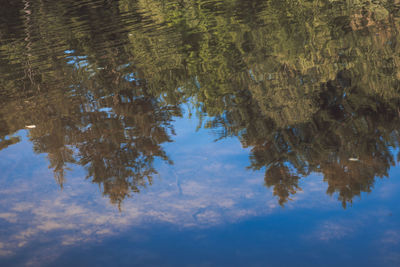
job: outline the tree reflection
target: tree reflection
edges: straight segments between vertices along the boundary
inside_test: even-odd
[[[339,199],[344,205],[363,192],[369,192],[373,186],[375,177],[387,177],[390,167],[394,165],[394,160],[391,149],[398,146],[399,138],[399,114],[393,107],[397,106],[398,100],[386,101],[381,98],[368,96],[358,92],[356,87],[344,98],[343,91],[333,86],[340,86],[330,81],[320,96],[321,105],[318,112],[314,114],[310,122],[275,130],[267,134],[263,133],[252,133],[246,136],[246,145],[252,146],[252,167],[256,169],[267,166],[265,178],[267,186],[279,187],[279,193],[280,202],[284,202],[290,194],[294,194],[297,190],[292,186],[299,177],[289,175],[286,166],[290,166],[299,174],[306,176],[313,172],[322,173],[328,185],[327,194],[338,193]],[[356,105],[361,98],[364,104],[369,102],[374,105]],[[275,173],[278,165],[280,175],[272,175],[270,169]],[[261,139],[263,143],[256,143]]]
[[[120,18],[113,13],[118,11],[118,6],[110,2],[107,10],[102,7],[76,10],[70,10],[73,2],[48,7],[34,1],[29,7],[30,23],[29,30],[37,39],[31,45],[28,56],[22,48],[27,42],[25,35],[3,44],[2,49],[10,49],[16,47],[13,56],[4,61],[2,72],[2,105],[0,116],[3,125],[0,138],[2,149],[19,140],[9,136],[28,125],[34,124],[36,128],[29,131],[29,138],[34,144],[34,152],[47,154],[56,179],[62,188],[64,183],[65,171],[69,164],[78,164],[86,167],[88,178],[102,186],[103,193],[109,197],[112,203],[120,204],[131,192],[138,192],[140,187],[152,182],[152,177],[156,172],[153,166],[156,157],[171,162],[160,145],[169,141],[173,130],[170,124],[174,116],[180,116],[180,107],[166,104],[149,92],[146,80],[135,77],[138,70],[126,63],[131,61],[132,57],[119,43],[127,40],[126,34],[114,33],[121,25]],[[91,32],[68,23],[83,14],[90,15],[85,22],[96,25],[96,31],[110,26],[113,37],[100,40],[102,35],[95,34],[85,42],[83,36],[91,37]],[[62,18],[53,15],[51,24],[46,24],[42,21],[53,14],[64,10],[71,11],[69,15]],[[14,22],[17,29],[23,23],[17,15]],[[52,47],[48,36],[58,42],[56,49]],[[67,27],[64,31],[57,31],[62,26]],[[11,79],[10,75],[16,75],[18,79]],[[114,21],[104,21],[104,17]],[[47,26],[41,29],[42,23]]]
[[[31,124],[38,126],[28,132],[36,153],[46,153],[58,183],[63,186],[66,168],[73,163],[85,166],[90,180],[101,185],[104,194],[118,204],[132,192],[137,192],[147,183],[151,183],[155,170],[152,164],[157,157],[170,162],[161,145],[171,140],[173,118],[181,115],[180,106],[189,101],[195,106],[200,119],[209,118],[203,126],[219,130],[220,138],[238,135],[244,147],[252,148],[250,169],[265,169],[265,185],[272,188],[282,206],[300,189],[300,180],[312,173],[321,173],[328,186],[327,194],[337,194],[344,207],[362,193],[371,191],[376,177],[385,177],[395,161],[392,151],[399,146],[399,46],[397,4],[391,1],[376,2],[288,1],[202,1],[155,1],[151,0],[89,1],[82,3],[72,0],[55,3],[28,1],[6,1],[0,13],[0,24],[0,150],[20,141],[13,134]]]

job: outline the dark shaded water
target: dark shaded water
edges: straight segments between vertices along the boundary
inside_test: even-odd
[[[169,266],[185,265],[202,266],[393,266],[400,265],[400,221],[398,168],[400,137],[400,7],[399,1],[253,1],[231,0],[220,1],[90,0],[84,1],[2,0],[0,7],[0,266],[130,266],[134,265]]]

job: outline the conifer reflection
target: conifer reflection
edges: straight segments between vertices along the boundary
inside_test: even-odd
[[[0,104],[0,149],[20,141],[13,133],[33,123],[38,127],[29,131],[37,153],[46,153],[60,185],[64,183],[65,171],[69,164],[79,164],[86,167],[89,179],[103,186],[103,192],[115,203],[119,203],[131,192],[137,192],[156,172],[152,164],[156,157],[169,161],[161,145],[169,140],[173,131],[171,123],[174,116],[180,116],[180,106],[189,100],[197,109],[200,119],[208,117],[205,127],[219,129],[221,138],[238,135],[244,147],[251,147],[251,169],[265,169],[265,185],[272,188],[282,206],[300,189],[299,181],[311,173],[322,173],[328,186],[327,194],[337,194],[344,206],[361,193],[371,191],[376,177],[385,177],[395,161],[392,150],[399,145],[399,108],[400,93],[398,4],[394,1],[371,2],[367,1],[257,1],[230,0],[212,1],[158,1],[151,0],[89,1],[83,2],[71,0],[55,3],[27,0],[22,2],[6,1],[7,8],[0,11],[9,21],[0,20]]]
[[[45,5],[37,1],[32,1],[29,6],[29,27],[24,27],[24,17],[15,16],[12,27],[28,29],[36,41],[27,40],[24,30],[17,38],[8,39],[6,30],[2,49],[12,50],[11,55],[2,61],[1,98],[0,119],[2,125],[0,139],[2,149],[20,140],[12,134],[28,125],[35,125],[34,129],[29,130],[29,139],[33,142],[35,152],[47,154],[50,165],[60,186],[64,183],[65,171],[71,163],[86,166],[88,179],[101,185],[103,194],[108,196],[113,203],[120,204],[123,199],[152,181],[152,176],[157,172],[152,165],[156,157],[171,162],[160,145],[170,141],[170,135],[174,133],[170,124],[173,116],[180,116],[180,109],[175,105],[164,104],[159,97],[150,94],[145,79],[137,77],[138,70],[130,64],[132,57],[120,44],[128,41],[127,35],[118,33],[123,29],[115,2],[108,3],[74,9],[74,1]],[[72,22],[77,18],[81,19],[83,14],[85,19],[77,24]],[[107,30],[112,37],[98,34]],[[55,14],[68,12],[68,16],[60,17]],[[31,44],[28,55],[26,47],[27,43]],[[52,23],[42,21],[51,18]]]

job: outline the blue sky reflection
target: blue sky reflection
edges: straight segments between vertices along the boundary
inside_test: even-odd
[[[398,195],[400,184],[396,178],[399,172],[396,167],[391,170],[391,179],[377,180],[374,191],[354,200],[353,206],[345,210],[335,198],[325,194],[327,186],[319,175],[313,175],[302,180],[301,189],[284,208],[279,206],[270,189],[263,186],[263,172],[247,171],[249,150],[242,148],[238,140],[231,138],[216,142],[207,130],[194,131],[197,120],[179,119],[175,124],[177,132],[173,142],[164,146],[174,165],[169,165],[160,161],[155,164],[159,174],[154,179],[153,183],[124,201],[120,210],[99,192],[99,188],[85,179],[85,171],[73,166],[62,191],[55,181],[44,154],[37,155],[32,152],[32,144],[27,140],[26,131],[19,131],[23,141],[0,152],[1,160],[0,221],[2,228],[0,243],[0,263],[15,265],[42,265],[46,262],[68,265],[67,254],[82,258],[82,264],[89,263],[111,242],[116,247],[126,246],[134,248],[142,257],[128,257],[126,248],[113,252],[113,257],[105,259],[99,265],[109,266],[114,257],[127,257],[123,264],[163,264],[170,245],[164,238],[170,239],[187,257],[170,258],[169,264],[187,264],[194,261],[195,254],[213,258],[213,263],[232,264],[243,261],[255,265],[267,262],[284,265],[294,263],[296,258],[302,258],[304,263],[325,264],[327,259],[333,264],[346,262],[354,263],[353,258],[364,259],[366,265],[374,265],[399,263],[400,233]],[[218,255],[210,255],[211,251],[218,251]],[[288,258],[284,255],[291,255],[295,258]]]

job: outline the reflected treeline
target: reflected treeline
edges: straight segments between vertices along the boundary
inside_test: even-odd
[[[2,5],[0,23],[0,149],[19,142],[16,132],[28,125],[37,125],[28,133],[37,153],[46,153],[58,181],[62,186],[65,171],[69,164],[78,164],[86,167],[89,178],[100,185],[114,203],[119,203],[132,192],[137,192],[156,172],[152,162],[158,157],[170,162],[161,145],[171,140],[173,118],[181,115],[180,105],[189,101],[195,108],[204,127],[214,129],[220,138],[237,135],[244,146],[252,148],[250,169],[265,169],[265,185],[272,188],[282,206],[300,189],[299,181],[311,173],[321,173],[328,186],[327,194],[337,194],[344,206],[362,193],[372,190],[376,177],[387,177],[389,169],[396,163],[393,152],[399,145],[400,113],[400,72],[399,21],[400,3],[396,1],[254,1],[232,0],[210,1],[111,0],[73,1],[8,0]]]
[[[132,56],[121,43],[129,43],[127,32],[123,31],[124,25],[120,18],[117,2],[95,2],[79,6],[79,1],[65,1],[61,3],[44,3],[40,1],[25,2],[19,6],[13,1],[9,1],[10,7],[2,9],[7,14],[13,7],[23,16],[16,16],[13,21],[1,28],[2,40],[1,55],[8,58],[1,58],[1,102],[0,115],[1,127],[0,146],[5,147],[19,140],[11,134],[30,125],[37,126],[29,131],[29,139],[33,142],[35,152],[47,154],[52,169],[59,184],[63,185],[65,171],[69,164],[78,164],[86,167],[89,180],[101,185],[104,194],[110,197],[112,203],[119,203],[132,192],[138,192],[139,188],[152,181],[152,176],[157,172],[152,165],[156,157],[170,162],[162,148],[162,144],[170,141],[172,117],[180,115],[180,109],[175,105],[168,105],[150,93],[146,81],[135,77],[138,70],[130,63],[134,60]],[[17,30],[21,29],[18,38],[13,37],[6,29],[9,24]]]

